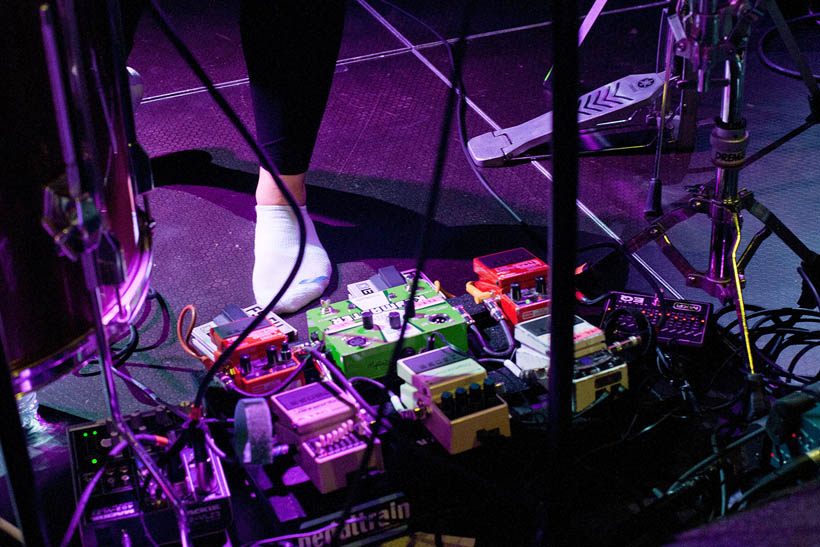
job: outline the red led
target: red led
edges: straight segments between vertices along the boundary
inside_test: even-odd
[[[770,455],[770,456],[773,460],[775,458],[775,454],[773,451]]]

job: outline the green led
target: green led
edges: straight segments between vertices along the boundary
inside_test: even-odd
[[[91,461],[92,464],[96,465],[98,463],[98,459],[94,458]]]
[[[88,432],[84,432],[83,435],[83,437],[88,437]]]
[[[93,432],[92,430],[92,435],[96,436],[98,432],[95,429]]]

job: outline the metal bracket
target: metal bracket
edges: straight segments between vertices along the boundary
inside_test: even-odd
[[[76,262],[82,254],[96,248],[98,244],[100,235],[101,217],[92,197],[84,193],[77,200],[67,195],[62,179],[44,188],[43,211],[41,223],[46,232],[53,238],[60,254]]]

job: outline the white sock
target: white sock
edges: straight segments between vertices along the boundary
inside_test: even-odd
[[[299,233],[297,219],[292,209],[286,205],[256,206],[257,220],[255,230],[253,288],[257,304],[265,307],[281,288],[295,263],[299,245]],[[294,312],[320,296],[329,283],[331,272],[331,264],[327,254],[318,238],[315,227],[304,205],[299,208],[306,225],[306,246],[303,260],[296,277],[274,309],[278,313]]]

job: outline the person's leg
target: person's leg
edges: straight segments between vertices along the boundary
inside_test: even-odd
[[[341,0],[307,3],[302,0],[244,0],[241,6],[240,29],[251,89],[258,139],[300,207],[307,229],[307,245],[302,265],[296,278],[275,309],[280,312],[295,311],[321,295],[330,280],[331,264],[305,208],[306,199],[305,176],[327,100],[340,44],[345,2]],[[259,305],[266,305],[281,288],[295,260],[299,244],[297,218],[276,186],[270,173],[260,167],[256,196],[255,262],[253,276],[254,294]]]
[[[257,205],[287,205],[287,201],[275,183],[272,174],[260,166],[260,170],[255,195]],[[306,172],[293,175],[280,174],[280,177],[296,201],[301,206],[306,205]]]

